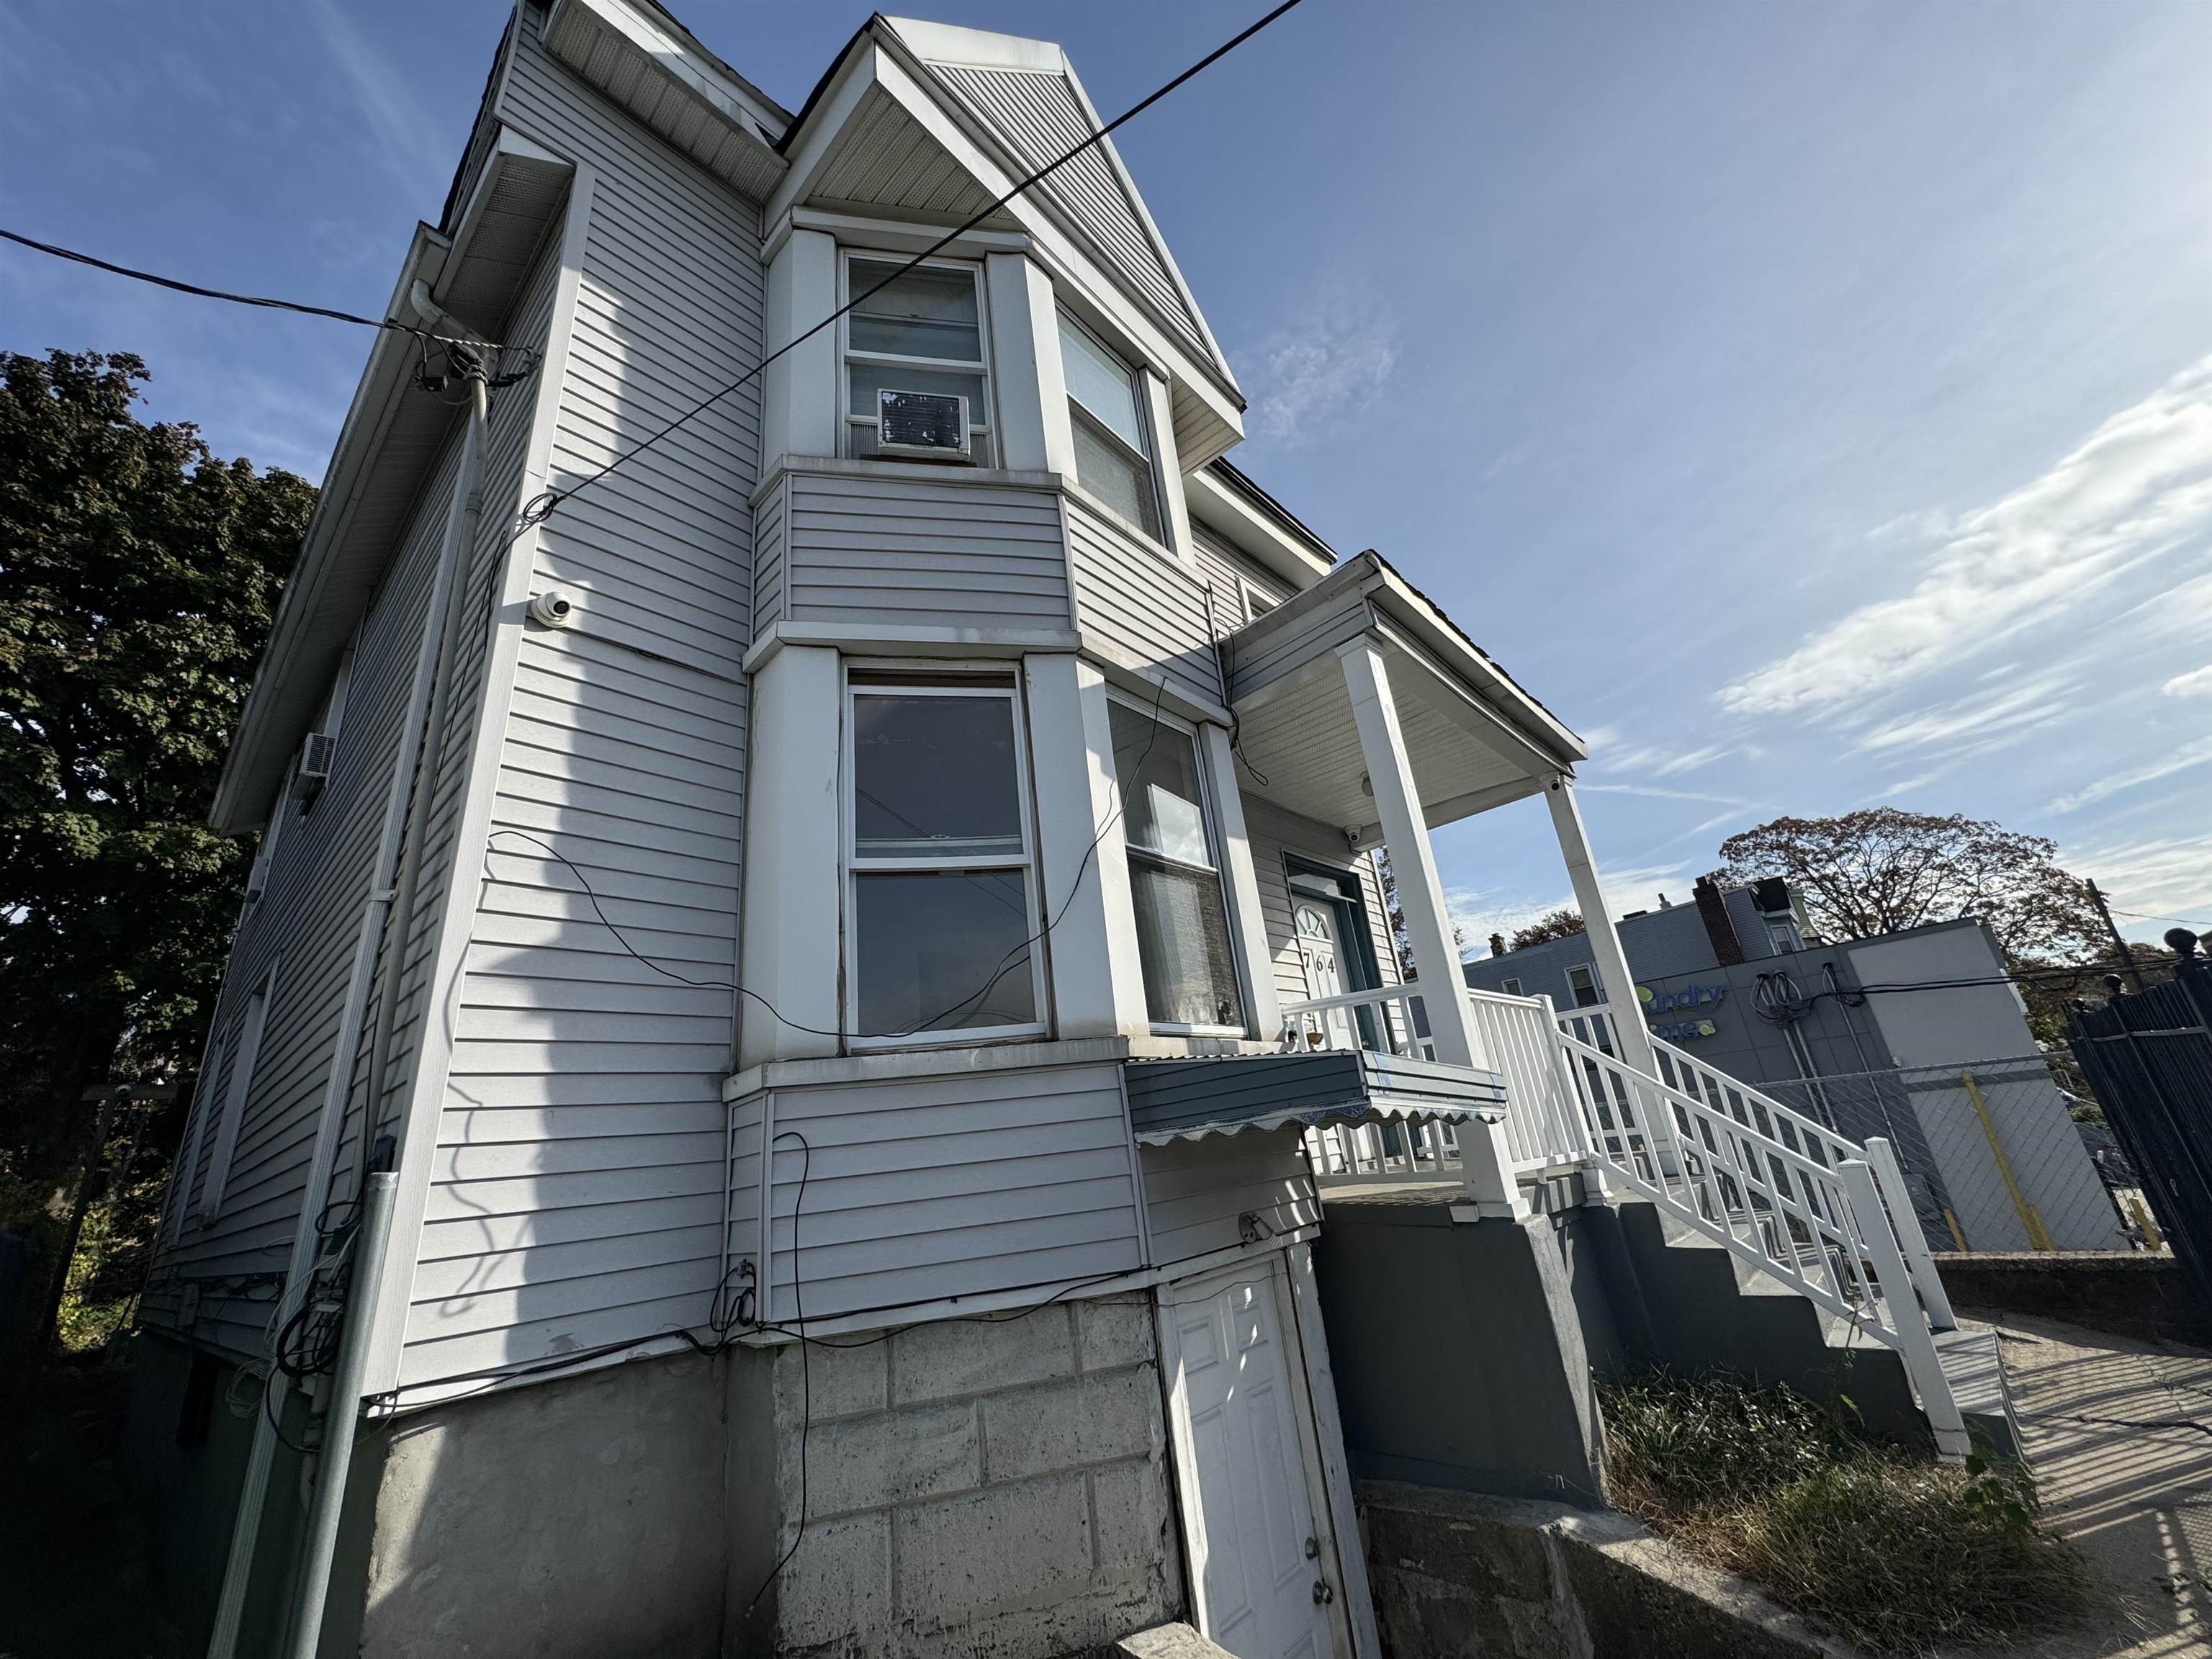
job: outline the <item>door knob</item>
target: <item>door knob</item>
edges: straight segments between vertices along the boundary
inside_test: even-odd
[[[1316,1579],[1312,1589],[1312,1599],[1316,1605],[1327,1605],[1334,1601],[1334,1589],[1323,1580]]]

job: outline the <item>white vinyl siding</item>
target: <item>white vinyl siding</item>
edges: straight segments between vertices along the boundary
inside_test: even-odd
[[[762,498],[763,563],[759,582],[761,628],[787,620],[799,632],[811,624],[867,624],[957,629],[1000,628],[1065,633],[1072,625],[1059,495],[1050,487],[989,482],[948,471],[897,477],[867,472],[788,472]]]
[[[1117,1066],[1112,1064],[993,1072],[773,1091],[736,1103],[733,1139],[745,1171],[757,1176],[763,1126],[773,1149],[769,1211],[775,1220],[762,1316],[811,1321],[1017,1289],[1041,1291],[1138,1268],[1141,1265],[1136,1175]],[[732,1213],[732,1250],[742,1256],[759,1252],[759,1198],[747,1195]],[[736,1229],[739,1216],[757,1223],[750,1239]]]
[[[1075,586],[1078,623],[1086,647],[1121,667],[1165,674],[1174,691],[1203,704],[1220,703],[1220,677],[1204,588],[1186,568],[1130,531],[1120,520],[1073,496],[1066,503],[1071,566]]]
[[[498,764],[489,848],[455,1018],[453,1052],[409,1316],[401,1380],[410,1385],[706,1322],[720,1269],[725,1127],[719,1087],[730,1063],[747,701],[741,659],[750,636],[750,489],[758,465],[758,397],[750,387],[721,400],[646,455],[566,501],[542,532],[533,587],[567,586],[583,596],[579,627],[524,633]],[[615,111],[541,51],[536,12],[523,8],[501,111],[513,124],[597,174],[551,457],[554,483],[592,469],[741,375],[762,350],[763,279],[756,210]],[[602,925],[574,872],[515,834],[536,837],[574,863],[623,937]]]
[[[1196,562],[1211,591],[1215,629],[1219,636],[1228,635],[1292,595],[1289,586],[1203,528],[1194,526],[1192,540]]]
[[[1322,1214],[1297,1128],[1212,1136],[1139,1149],[1155,1267],[1169,1268],[1247,1242],[1241,1218],[1248,1214],[1256,1217],[1263,1237],[1316,1224]]]

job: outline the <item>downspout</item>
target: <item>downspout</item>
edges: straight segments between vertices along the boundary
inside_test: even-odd
[[[424,728],[440,696],[441,670],[452,659],[449,640],[464,556],[456,520],[451,520],[434,581],[386,794],[386,804],[317,1127],[316,1138],[286,1275],[286,1296],[301,1288],[318,1248],[322,1206],[317,1200],[331,1182],[378,959],[387,936],[403,845],[410,838],[410,806],[422,792],[414,787],[430,733]],[[207,1659],[234,1659],[277,1441],[276,1430],[291,1384],[284,1371],[272,1366],[245,1474]],[[464,449],[461,501],[473,492],[473,458],[479,454],[485,402],[482,379],[474,378],[472,410]],[[418,278],[411,295],[417,308],[434,323],[443,319]],[[375,1074],[371,1073],[371,1103],[364,1115],[364,1151],[374,1139]],[[447,621],[443,631],[432,624],[442,611]]]
[[[488,387],[481,359],[470,361],[465,371],[470,394],[468,421],[438,580],[446,602],[401,860],[398,894],[384,932],[378,1017],[372,1042],[361,1138],[364,1151],[362,1237],[356,1250],[337,1369],[326,1407],[318,1474],[289,1621],[289,1650],[294,1659],[315,1659],[356,1436],[397,1181],[396,1173],[368,1169],[369,1152],[378,1135],[409,932],[420,884],[424,843],[443,753],[453,662],[466,610],[467,586],[459,578],[476,550],[482,505],[481,471],[488,415]],[[419,280],[410,295],[416,307],[436,324],[447,320]],[[435,592],[428,615],[436,615]]]

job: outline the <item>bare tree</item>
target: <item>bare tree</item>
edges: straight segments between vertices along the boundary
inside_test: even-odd
[[[1781,817],[1728,838],[1718,849],[1725,863],[1717,878],[1729,884],[1779,875],[1800,894],[1816,930],[1832,938],[1864,938],[1937,921],[1978,916],[1990,927],[2008,955],[2019,962],[2055,956],[2079,962],[2097,947],[2100,931],[2083,883],[2055,864],[2056,842],[1957,814],[1940,817],[1881,806],[1826,818]]]

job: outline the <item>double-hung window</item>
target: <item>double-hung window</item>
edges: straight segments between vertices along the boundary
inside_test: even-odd
[[[1063,372],[1069,398],[1076,479],[1085,491],[1156,541],[1162,534],[1152,441],[1140,376],[1063,312],[1058,319]]]
[[[1604,1000],[1592,965],[1571,966],[1565,972],[1573,1004],[1577,1006],[1589,1006],[1597,1005]]]
[[[846,261],[847,298],[859,300],[844,320],[847,453],[859,458],[878,454],[878,392],[885,390],[956,396],[965,399],[970,443],[969,459],[980,466],[995,465],[979,269],[972,264],[928,263],[898,276],[901,261],[854,256]]]
[[[1243,1035],[1246,1018],[1228,924],[1221,873],[1209,824],[1195,740],[1189,732],[1153,712],[1115,702],[1109,704],[1109,720],[1127,843],[1129,877],[1149,1018],[1155,1026],[1203,1033]]]
[[[855,673],[848,690],[847,1030],[853,1045],[1012,1036],[1043,1030],[1038,904],[1019,703],[1011,679],[890,680]]]

